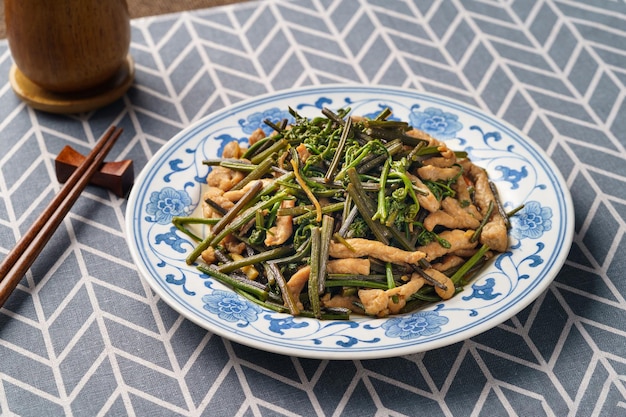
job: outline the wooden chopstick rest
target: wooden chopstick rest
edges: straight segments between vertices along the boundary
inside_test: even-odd
[[[131,188],[134,182],[133,160],[123,160],[121,161],[103,163],[99,170],[91,177],[90,184],[102,187],[111,191],[119,197],[123,197],[127,195]],[[75,150],[67,144],[57,156],[55,160],[55,168],[57,179],[60,183],[65,183],[70,176],[84,160],[86,157]]]
[[[41,213],[37,219],[9,252],[5,258],[0,262],[0,308],[4,304],[21,279],[41,252],[91,179],[102,165],[106,156],[122,133],[122,129],[111,126],[98,141],[91,151],[84,159],[83,163],[78,166],[70,177]]]

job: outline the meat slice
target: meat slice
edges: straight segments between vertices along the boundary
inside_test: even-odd
[[[327,264],[327,268],[326,270],[328,274],[348,274],[369,275],[370,271],[370,260],[361,258],[347,258],[343,259],[338,259],[330,260]]]
[[[433,181],[437,181],[442,180],[446,181],[456,177],[460,172],[461,167],[457,166],[447,167],[442,168],[431,165],[426,165],[421,167],[417,168],[417,173],[420,178]]]
[[[442,272],[444,272],[450,269],[457,267],[461,265],[466,261],[464,258],[457,255],[450,255],[452,254],[443,256],[440,262],[432,264],[432,268]]]
[[[359,298],[355,295],[344,295],[340,294],[332,295],[328,293],[321,298],[321,302],[322,306],[332,308],[346,308],[356,313],[364,313],[364,311],[358,307]]]
[[[455,155],[454,151],[450,150],[445,143],[442,142],[423,131],[414,128],[406,132],[407,135],[426,141],[429,147],[437,147],[438,150],[443,158],[454,159]]]
[[[442,209],[427,216],[423,223],[425,228],[431,232],[435,226],[439,225],[447,227],[449,229],[475,229],[479,227],[481,217],[477,218],[464,209],[457,200],[451,197],[447,197],[441,202]]]
[[[414,264],[425,257],[425,253],[418,251],[411,252],[390,246],[386,245],[382,242],[361,238],[351,238],[346,240],[348,246],[342,243],[331,241],[329,249],[329,255],[334,258],[358,258],[368,256],[387,262],[396,263],[403,263]]]
[[[266,246],[276,246],[284,243],[291,237],[293,230],[293,216],[289,215],[277,216],[276,221],[276,225],[272,227],[267,231],[266,238],[264,242]],[[296,200],[294,198],[290,200],[283,200],[281,204],[281,208],[294,208]]]
[[[502,217],[498,214],[491,216],[491,219],[483,228],[479,239],[481,243],[486,245],[491,249],[495,251],[502,252],[506,251],[508,244],[508,233],[506,225]]]
[[[456,193],[456,199],[461,202],[467,205],[464,208],[465,211],[478,219],[482,219],[482,216],[476,206],[473,204],[469,189],[469,185],[467,181],[465,176],[460,176],[457,180],[452,186]]]
[[[434,261],[442,256],[450,253],[455,254],[459,251],[475,248],[478,242],[471,242],[471,238],[475,232],[472,230],[466,231],[458,229],[444,231],[438,236],[450,243],[449,249],[441,245],[438,241],[434,241],[424,246],[419,247],[418,250],[426,254],[426,260],[430,261]]]
[[[440,203],[439,201],[426,185],[422,182],[420,178],[407,172],[407,175],[411,181],[421,192],[416,193],[418,200],[421,206],[430,212],[437,212],[440,208]]]
[[[308,159],[311,155],[306,146],[304,143],[302,143],[296,147],[296,150],[298,154],[301,164],[305,164]]]
[[[435,292],[444,300],[450,299],[455,293],[455,288],[454,284],[450,278],[441,272],[432,268],[425,270],[424,272],[432,278],[434,279],[445,287],[445,289],[435,285]]]
[[[423,166],[424,165],[430,165],[435,166],[441,168],[448,168],[453,166],[456,162],[456,158],[433,157],[432,157],[422,161]]]
[[[492,249],[499,252],[504,252],[508,246],[508,237],[506,225],[498,210],[494,209],[488,221],[483,228],[480,237],[480,242],[487,245]],[[490,204],[496,205],[497,201],[491,189],[487,172],[483,169],[473,164],[469,171],[475,185],[475,200],[482,213],[486,213]]]
[[[222,153],[222,158],[226,158],[228,159],[232,158],[236,159],[240,159],[244,152],[244,150],[240,147],[239,142],[235,141],[231,141],[225,145],[223,150]]]
[[[365,313],[369,315],[383,317],[389,315],[388,302],[389,304],[389,297],[384,290],[378,289],[361,289],[358,294],[361,303],[364,307]]]
[[[242,198],[253,186],[255,186],[257,181],[261,181],[264,187],[272,181],[272,179],[260,179],[262,180],[252,181],[248,183],[240,189],[235,190],[231,190],[224,192],[224,197],[230,201],[235,202]]]
[[[286,284],[294,299],[295,300],[299,300],[300,294],[304,288],[305,285],[307,285],[310,274],[310,266],[308,265],[301,268],[292,275]],[[297,301],[298,308],[302,309],[303,307],[301,302]]]
[[[214,263],[218,260],[217,259],[214,248],[209,246],[208,248],[204,250],[201,254],[202,259],[209,265]]]
[[[220,166],[214,166],[211,170],[207,177],[207,183],[209,186],[216,187],[224,191],[227,191],[231,189],[245,177],[244,173]]]
[[[358,293],[361,303],[364,307],[366,314],[381,317],[385,317],[390,314],[398,314],[406,304],[409,297],[415,293],[425,284],[425,280],[418,274],[414,273],[411,277],[410,281],[404,284],[388,290],[374,289],[361,289]]]
[[[266,137],[264,130],[260,127],[253,131],[252,133],[249,137],[248,139],[249,145],[253,145],[254,144],[260,140]]]
[[[206,218],[219,218],[223,215],[206,201],[209,200],[216,204],[220,207],[225,211],[227,211],[233,207],[234,203],[228,199],[224,197],[224,191],[217,187],[209,186],[203,195],[202,204],[203,216]]]

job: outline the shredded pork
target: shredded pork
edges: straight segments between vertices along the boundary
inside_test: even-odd
[[[504,252],[508,246],[508,240],[507,229],[504,220],[497,209],[494,209],[489,220],[485,225],[481,233],[480,242],[487,245],[492,249],[499,252]],[[486,213],[490,204],[497,205],[496,199],[489,184],[489,179],[485,170],[475,165],[471,165],[469,171],[474,182],[476,191],[475,196],[476,203],[482,212]]]
[[[331,240],[329,251],[329,255],[334,258],[358,258],[368,256],[387,262],[415,264],[426,256],[424,252],[418,251],[410,252],[390,246],[388,246],[381,242],[362,238],[351,238],[346,240],[347,246],[343,243],[338,243]]]
[[[442,202],[442,209],[431,214],[424,220],[424,226],[427,230],[431,231],[438,225],[444,226],[450,229],[475,229],[479,227],[480,223],[480,217],[476,217],[472,214],[460,206],[458,200],[447,196]]]
[[[244,173],[220,166],[215,166],[207,176],[207,184],[212,187],[216,187],[224,191],[227,191],[231,189],[245,177]]]
[[[347,258],[343,259],[336,259],[328,261],[326,271],[330,274],[345,274],[370,275],[370,268],[371,264],[369,259],[355,258]]]
[[[372,289],[362,289],[358,291],[359,298],[365,310],[366,314],[381,317],[385,317],[391,314],[398,314],[406,304],[408,298],[419,290],[426,282],[418,273],[413,273],[411,277],[410,281],[400,286],[388,290]]]
[[[310,274],[310,266],[306,265],[293,274],[286,284],[294,299],[295,300],[299,300],[300,294],[306,285],[307,285]],[[297,301],[298,306],[301,310],[303,304],[299,301]]]
[[[217,187],[208,187],[203,196],[202,204],[203,212],[203,216],[206,218],[218,218],[222,217],[222,213],[217,209],[212,206],[209,202],[210,201],[215,204],[219,207],[225,212],[234,206],[234,203],[230,200],[224,197],[224,191]]]
[[[267,246],[275,246],[283,244],[291,237],[293,230],[293,216],[289,215],[285,215],[283,216],[277,216],[276,222],[276,226],[271,227],[267,232],[264,244]],[[284,200],[281,204],[281,208],[293,208],[295,205],[295,200]]]
[[[455,254],[459,251],[470,249],[474,249],[477,245],[477,242],[472,242],[471,239],[474,233],[473,229],[466,231],[458,229],[446,230],[439,234],[440,238],[445,240],[451,245],[448,249],[435,240],[427,245],[419,247],[418,250],[426,254],[426,260],[433,261],[449,253]]]

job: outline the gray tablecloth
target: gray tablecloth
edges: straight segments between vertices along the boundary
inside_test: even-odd
[[[174,135],[212,110],[267,92],[324,83],[353,83],[394,85],[460,99],[516,126],[539,144],[554,159],[572,192],[576,212],[574,244],[565,265],[547,291],[514,318],[474,338],[435,350],[397,358],[355,361],[312,360],[267,353],[220,338],[181,317],[155,295],[137,273],[127,249],[123,225],[126,200],[90,186],[0,313],[0,415],[41,416],[201,415],[222,416],[368,416],[399,415],[458,416],[626,416],[626,16],[625,2],[602,0],[488,1],[268,0],[132,21],[132,55],[136,62],[136,83],[122,100],[90,114],[56,116],[32,110],[16,99],[7,81],[11,58],[6,41],[0,42],[0,254],[6,254],[58,189],[52,160],[66,143],[85,153],[108,125],[120,124],[126,131],[110,158],[133,158],[137,171]]]

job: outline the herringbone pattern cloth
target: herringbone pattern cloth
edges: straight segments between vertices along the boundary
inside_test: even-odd
[[[436,93],[464,101],[515,125],[540,145],[558,165],[572,193],[576,211],[575,238],[565,266],[548,290],[514,318],[479,336],[435,351],[384,360],[350,361],[307,360],[271,354],[232,343],[194,325],[162,302],[138,275],[128,253],[123,227],[126,201],[98,188],[88,188],[0,315],[0,415],[41,416],[411,416],[626,416],[626,3],[622,0],[428,0],[267,0],[133,21],[132,54],[136,62],[136,84],[124,98],[100,111],[76,116],[55,116],[31,110],[14,97],[6,78],[12,61],[6,43],[0,43],[0,253],[6,253],[58,188],[51,160],[66,143],[85,153],[104,129],[114,123],[125,127],[124,138],[110,158],[132,158],[139,170],[159,148],[182,129],[216,109],[262,93],[314,84],[337,83],[387,84]]]

